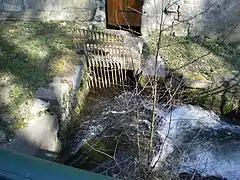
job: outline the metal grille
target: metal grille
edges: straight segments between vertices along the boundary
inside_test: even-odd
[[[83,52],[86,56],[86,64],[89,77],[88,82],[91,89],[98,88],[105,88],[118,85],[123,85],[126,81],[126,71],[135,69],[134,59],[136,60],[138,57],[136,53],[134,54],[132,50],[131,44],[124,42],[124,38],[120,35],[109,33],[104,32],[92,31],[81,29],[75,29],[74,33],[75,35],[74,42],[76,46],[77,50]]]

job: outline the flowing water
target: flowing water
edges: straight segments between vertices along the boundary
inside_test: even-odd
[[[62,162],[68,165],[96,172],[128,179],[137,179],[135,176],[143,171],[138,166],[147,160],[143,154],[148,154],[145,147],[149,147],[149,140],[151,129],[151,117],[152,107],[150,101],[145,97],[141,96],[135,92],[115,93],[111,93],[107,92],[103,92],[91,93],[88,97],[85,111],[77,119],[71,126],[71,130],[65,130],[69,133],[65,138],[61,155]],[[240,126],[229,124],[214,113],[196,106],[188,105],[179,105],[171,108],[158,103],[155,112],[157,118],[155,132],[154,156],[148,165],[153,167],[154,171],[165,171],[169,174],[191,173],[191,175],[200,175],[203,177],[212,176],[229,179],[240,179]]]
[[[161,166],[170,162],[170,167],[173,171],[186,172],[192,172],[196,171],[202,175],[211,175],[231,179],[240,179],[240,126],[228,124],[222,119],[212,112],[208,111],[196,106],[188,105],[183,105],[173,109],[172,111],[165,114],[159,127],[157,134],[166,141],[163,146],[161,156],[156,156],[152,163],[158,164],[156,166]],[[157,158],[159,162],[155,163]]]

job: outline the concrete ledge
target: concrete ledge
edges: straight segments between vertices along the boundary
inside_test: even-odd
[[[42,116],[34,118],[29,122],[28,126],[23,129],[17,133],[14,139],[6,148],[15,151],[24,153],[33,156],[37,156],[38,154],[41,150],[53,152],[57,152],[58,150],[58,140],[57,136],[58,128],[58,123],[56,117],[53,115],[42,115]]]
[[[84,72],[83,66],[76,66],[74,73],[69,74],[64,77],[54,77],[52,83],[51,82],[47,88],[42,88],[38,89],[35,95],[36,99],[33,104],[33,106],[29,109],[31,116],[30,120],[26,127],[17,132],[13,140],[7,144],[6,144],[4,148],[34,156],[50,160],[55,160],[60,150],[60,143],[58,139],[58,135],[60,123],[66,120],[71,118],[71,114],[74,104],[73,102],[77,99],[78,95],[78,90],[82,81],[82,75]]]

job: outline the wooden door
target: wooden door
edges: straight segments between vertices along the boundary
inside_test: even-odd
[[[142,4],[143,0],[107,0],[107,20],[109,25],[119,26],[127,26],[140,27],[141,25],[141,20]]]

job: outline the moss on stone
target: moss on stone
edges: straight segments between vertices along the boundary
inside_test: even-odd
[[[85,71],[82,76],[82,77],[81,81],[80,86],[77,92],[77,104],[75,108],[74,109],[74,114],[77,115],[78,115],[83,111],[85,103],[85,100],[89,92],[88,82],[87,75],[86,71]]]
[[[81,62],[77,62],[77,59],[79,59],[76,53],[70,51],[68,52],[63,54],[56,58],[55,62],[51,65],[50,76],[54,77],[55,76],[63,76],[71,72],[74,68],[74,66],[79,64]]]
[[[143,76],[141,75],[138,82],[141,87],[145,87],[149,85],[149,77]]]
[[[213,94],[209,93],[210,94],[203,95],[203,92],[198,90],[191,90],[188,95],[193,97],[192,103],[193,102],[197,104],[208,108],[219,114],[223,114],[222,115],[232,112],[234,110],[240,108],[239,99],[232,95],[234,94],[230,93],[225,93],[221,92]]]
[[[186,78],[193,80],[206,80],[206,78],[202,75],[197,73],[187,72],[188,73],[184,73],[183,76]]]

